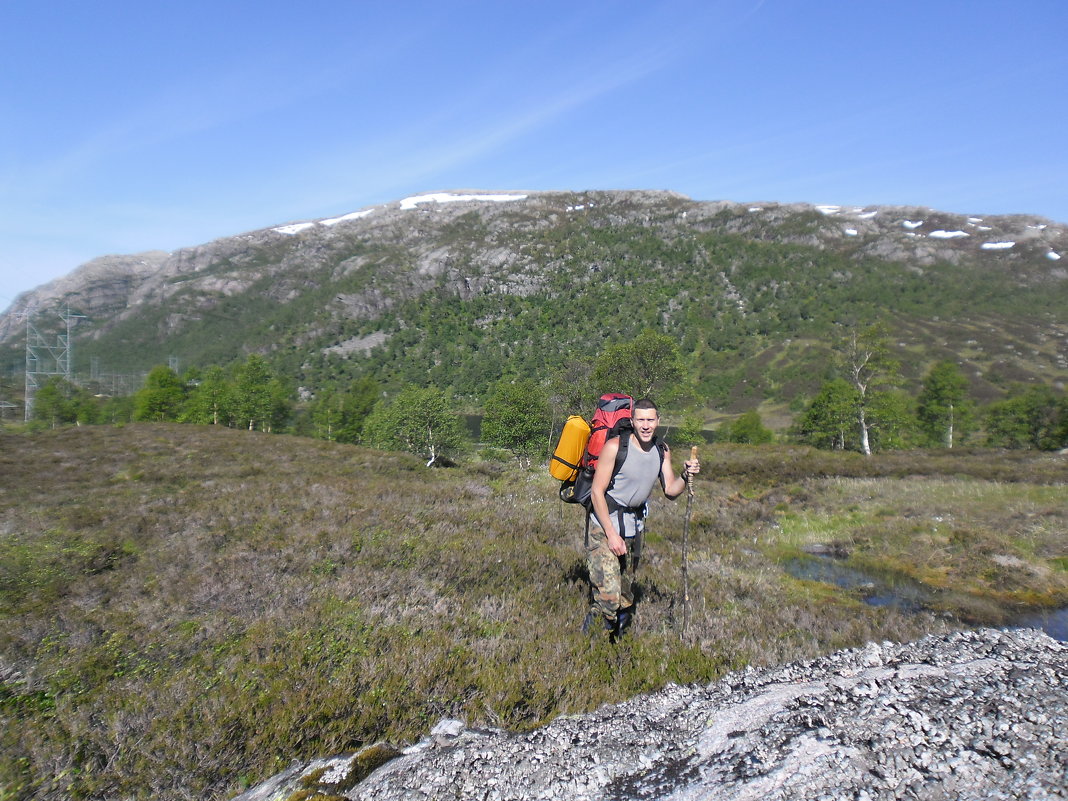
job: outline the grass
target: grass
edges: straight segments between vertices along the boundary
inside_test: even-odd
[[[1057,560],[1065,551],[1065,531],[1068,513],[1064,500],[1064,487],[983,482],[966,476],[951,478],[911,477],[889,483],[881,479],[831,479],[820,482],[824,501],[817,507],[782,515],[775,543],[780,549],[795,550],[814,543],[835,544],[854,566],[875,571],[894,573],[962,597],[977,596],[1004,604],[1053,606],[1068,604],[1068,575]]]
[[[770,664],[882,639],[905,640],[960,624],[951,616],[869,607],[844,590],[786,576],[780,561],[810,542],[844,542],[856,563],[895,571],[996,603],[1064,603],[1066,568],[1063,456],[981,452],[887,454],[870,459],[787,447],[716,446],[707,450],[695,497],[688,552],[692,612],[685,637],[681,629],[681,538],[686,502],[656,501],[640,574],[641,606],[633,635],[616,646],[578,632],[586,606],[581,513],[560,503],[548,475],[492,461],[429,471],[415,458],[326,442],[186,425],[69,428],[26,435],[0,434],[0,798],[224,798],[286,766],[291,760],[344,752],[379,741],[403,743],[419,738],[442,716],[464,717],[469,724],[529,729],[562,714],[582,713],[673,682],[706,682],[745,664]]]

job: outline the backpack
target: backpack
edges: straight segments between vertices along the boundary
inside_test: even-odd
[[[567,418],[558,442],[550,460],[549,472],[552,477],[566,483],[575,481],[582,464],[582,460],[591,432],[591,425],[578,415],[572,415]]]
[[[588,510],[592,509],[591,493],[593,476],[603,447],[608,440],[625,434],[620,441],[612,474],[613,478],[625,461],[633,427],[631,421],[633,398],[627,394],[605,393],[598,401],[591,423],[587,424],[581,417],[575,416],[569,418],[553,456],[553,461],[570,466],[566,459],[563,446],[568,430],[568,424],[572,424],[572,432],[586,430],[586,441],[582,457],[574,467],[565,474],[559,466],[551,464],[550,471],[553,476],[562,479],[559,494],[563,502],[580,504]],[[655,442],[663,460],[664,444],[657,438]],[[573,433],[569,445],[574,448]],[[575,419],[582,424],[571,422]]]

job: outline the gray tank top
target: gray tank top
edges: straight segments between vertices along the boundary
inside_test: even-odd
[[[636,507],[642,505],[649,498],[661,472],[661,452],[654,444],[648,451],[643,450],[636,440],[632,439],[627,449],[626,459],[616,475],[611,488],[607,493],[618,504],[625,507]]]

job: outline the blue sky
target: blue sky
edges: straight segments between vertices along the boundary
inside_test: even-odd
[[[1068,4],[1060,0],[693,0],[596,2],[544,0],[357,2],[200,2],[0,0],[0,310],[26,291],[102,254],[174,249],[285,222],[337,215],[421,192],[455,189],[507,190],[670,189],[703,200],[919,205],[968,214],[1033,213],[1068,223],[1068,47]]]

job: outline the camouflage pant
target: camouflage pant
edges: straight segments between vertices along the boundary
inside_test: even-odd
[[[640,559],[642,540],[641,535],[626,539],[627,555],[618,556],[609,549],[606,537],[602,529],[595,525],[590,525],[586,546],[586,562],[590,580],[592,597],[591,610],[602,615],[607,620],[614,622],[618,609],[630,607],[634,604],[634,573]]]

